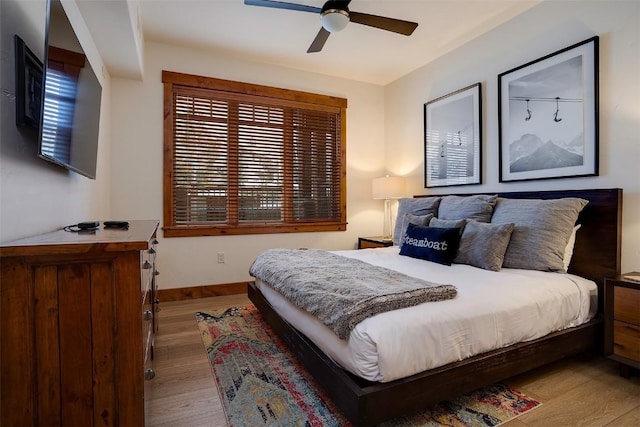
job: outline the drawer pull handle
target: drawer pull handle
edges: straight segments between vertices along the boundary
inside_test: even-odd
[[[149,250],[148,248],[148,253],[151,254],[155,254],[156,252],[154,248],[150,248]]]
[[[148,261],[145,261],[143,264],[143,269],[150,269],[152,268],[152,264]]]
[[[161,273],[157,270],[156,270],[152,273],[156,276],[160,274]]]
[[[143,319],[148,321],[153,319],[153,312],[150,310],[145,310],[143,313]]]
[[[155,245],[159,244],[159,241],[156,239],[155,238],[152,242],[153,245]]]
[[[150,369],[145,370],[144,377],[146,381],[152,380],[155,376],[156,375],[154,370],[152,368],[148,368]]]

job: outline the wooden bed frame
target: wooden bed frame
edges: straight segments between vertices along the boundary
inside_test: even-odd
[[[594,190],[581,190],[496,193],[503,197],[530,199],[550,199],[566,197],[579,197],[590,201],[581,213],[578,222],[583,225],[578,233],[569,272],[594,280],[599,288],[598,316],[587,324],[550,334],[542,338],[493,351],[387,383],[370,382],[357,377],[343,370],[332,361],[307,338],[279,316],[253,283],[249,284],[248,296],[271,326],[350,421],[357,426],[371,425],[425,408],[444,400],[547,364],[568,356],[589,350],[601,350],[603,334],[602,327],[604,277],[614,277],[620,273],[620,258],[622,189],[598,189]]]

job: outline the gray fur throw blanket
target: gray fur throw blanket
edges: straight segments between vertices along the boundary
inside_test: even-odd
[[[362,261],[319,250],[291,249],[272,249],[264,252],[257,257],[250,269],[250,275],[261,280],[284,296],[295,305],[315,316],[328,327],[341,339],[346,340],[355,326],[367,318],[380,313],[416,305],[429,301],[438,301],[455,298],[458,289],[451,285],[441,285],[408,276],[390,269],[372,265]]]

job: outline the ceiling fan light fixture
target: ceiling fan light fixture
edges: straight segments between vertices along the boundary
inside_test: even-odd
[[[337,32],[342,30],[346,27],[349,22],[349,15],[347,11],[339,9],[329,9],[322,12],[321,17],[321,23],[322,27],[326,30],[330,32]]]

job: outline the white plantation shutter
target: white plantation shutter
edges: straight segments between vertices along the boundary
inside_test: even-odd
[[[174,236],[346,230],[344,143],[344,123],[346,100],[287,90],[164,72],[165,98],[165,236]]]

